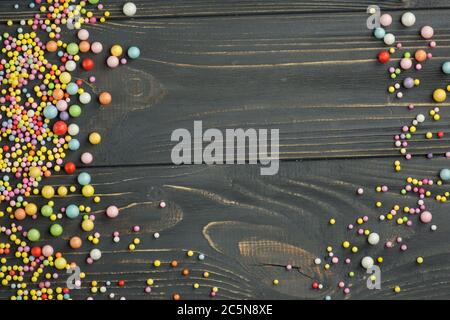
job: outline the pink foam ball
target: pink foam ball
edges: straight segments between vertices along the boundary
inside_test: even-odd
[[[81,155],[81,160],[83,164],[89,164],[93,162],[93,155],[91,153],[87,152],[86,152]]]
[[[423,223],[427,223],[431,222],[432,218],[432,214],[429,211],[425,211],[421,213],[420,218],[421,222]]]
[[[432,27],[430,26],[423,26],[421,30],[421,36],[425,39],[429,39],[433,37],[434,33],[434,31]]]
[[[401,58],[400,64],[401,68],[405,70],[410,69],[412,65],[412,60],[408,58],[403,58],[402,60]]]
[[[103,49],[103,45],[99,42],[95,42],[91,44],[91,51],[96,54],[97,54],[101,53]]]
[[[110,56],[109,58],[108,56],[107,63],[108,67],[112,68],[116,68],[119,64],[120,62],[118,58],[114,56]]]
[[[49,245],[45,245],[42,249],[42,253],[44,257],[48,257],[52,255],[53,255],[54,251],[53,247]]]
[[[383,14],[380,18],[380,24],[385,27],[390,26],[392,23],[392,16],[388,14]]]
[[[119,209],[115,206],[109,206],[106,210],[106,215],[110,218],[115,218],[117,217],[119,213]]]
[[[82,30],[79,30],[77,35],[78,35],[79,40],[86,41],[84,40],[88,40],[89,36],[89,34],[88,30],[84,29],[80,29]]]

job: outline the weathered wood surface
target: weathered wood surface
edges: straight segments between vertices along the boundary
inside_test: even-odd
[[[412,205],[415,199],[390,192],[381,196],[372,192],[374,186],[384,182],[397,192],[407,174],[433,177],[446,162],[442,158],[429,161],[418,159],[405,166],[401,176],[392,171],[392,162],[397,153],[392,146],[392,136],[418,112],[407,112],[405,106],[412,101],[425,113],[433,105],[429,97],[434,87],[447,85],[447,78],[439,72],[440,63],[449,57],[448,1],[382,1],[381,7],[388,10],[398,19],[403,9],[413,9],[420,25],[430,23],[435,28],[439,47],[433,51],[435,56],[418,75],[424,84],[400,101],[388,95],[385,90],[389,82],[385,68],[374,60],[382,46],[365,27],[365,7],[373,1],[189,1],[135,1],[139,8],[138,19],[119,19],[120,0],[109,5],[114,19],[103,25],[90,27],[92,37],[108,44],[139,45],[142,50],[142,58],[108,73],[98,59],[94,91],[107,90],[114,92],[114,103],[107,108],[87,107],[80,121],[83,139],[92,129],[104,134],[104,143],[97,147],[83,145],[83,151],[91,150],[96,158],[89,170],[104,201],[94,208],[99,217],[97,225],[103,236],[101,246],[105,257],[93,266],[84,267],[89,279],[104,280],[127,279],[127,288],[114,289],[117,295],[132,298],[168,298],[176,291],[189,300],[207,298],[210,286],[220,286],[219,297],[233,299],[322,298],[327,294],[343,299],[335,285],[347,269],[340,267],[326,273],[312,265],[312,258],[323,255],[326,244],[337,245],[348,236],[344,226],[363,213],[371,217],[371,226],[386,239],[401,233],[411,249],[401,255],[397,249],[369,248],[361,242],[360,258],[365,252],[384,257],[382,291],[367,291],[362,271],[357,272],[349,298],[449,298],[449,287],[448,204],[433,206],[438,231],[432,234],[424,225],[406,229],[375,221],[380,212],[372,206],[381,197],[386,210],[396,203]],[[283,161],[278,176],[262,178],[256,166],[170,166],[170,133],[177,128],[192,128],[193,120],[203,120],[204,127],[227,128],[280,128],[280,155]],[[414,153],[443,152],[450,150],[448,137],[429,143],[419,135],[409,147]],[[396,20],[392,29],[410,49],[426,46],[417,36],[417,28],[405,31]],[[28,10],[8,11],[16,1],[1,1],[0,20],[22,19]],[[141,243],[135,253],[128,253],[127,246],[133,238],[129,227],[141,224]],[[448,115],[443,108],[441,122],[424,124],[419,132],[443,130],[447,133]],[[122,209],[118,220],[106,220],[101,211],[112,202]],[[76,222],[65,226],[65,238],[55,242],[66,251],[67,236],[81,233]],[[174,270],[166,266],[156,269],[151,264],[154,259],[180,261],[180,267]],[[318,278],[330,286],[322,292],[310,290],[311,278]],[[204,263],[184,255],[189,248],[207,255]],[[149,296],[142,291],[147,277],[155,278],[156,286]],[[91,247],[86,243],[81,251],[69,255],[81,263]],[[114,245],[109,236],[115,229],[122,233],[122,243]],[[48,179],[53,184],[73,182],[66,175]],[[179,272],[184,265],[192,268],[191,278],[183,278]],[[423,255],[426,263],[420,268],[413,263],[417,255]],[[364,197],[355,197],[355,189],[360,186],[367,188]],[[164,198],[169,204],[168,209],[157,209],[157,203]],[[290,272],[283,270],[288,262],[301,269]],[[334,228],[326,224],[331,215],[339,221]],[[391,288],[399,284],[403,294],[394,296]],[[194,292],[191,285],[197,281],[206,286]],[[203,270],[211,271],[208,280],[200,278]],[[64,202],[84,202],[82,198],[67,198]],[[86,297],[88,290],[80,290],[75,296]],[[281,285],[274,287],[271,283],[274,278],[280,279]],[[151,238],[154,231],[162,233],[159,240]],[[358,270],[358,259],[354,259],[353,269]],[[0,296],[5,297],[9,294],[0,289]]]

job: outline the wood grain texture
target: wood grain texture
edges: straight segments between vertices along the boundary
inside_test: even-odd
[[[397,21],[403,9],[413,9],[419,21],[416,29],[406,30],[396,21],[392,29],[407,49],[424,48],[426,44],[417,37],[418,26],[432,22],[439,46],[421,73],[407,73],[422,78],[423,86],[408,93],[402,101],[386,94],[387,71],[374,60],[382,46],[365,27],[365,7],[373,1],[212,1],[135,1],[140,9],[136,20],[119,18],[120,1],[111,1],[112,20],[106,24],[89,28],[92,38],[110,45],[116,43],[141,46],[142,58],[115,70],[107,70],[103,63],[107,54],[97,57],[95,93],[105,90],[113,92],[114,103],[106,109],[93,106],[84,109],[80,120],[82,141],[92,129],[102,132],[104,143],[97,147],[83,145],[83,151],[94,152],[95,164],[82,169],[92,174],[96,190],[103,198],[102,203],[93,206],[102,240],[100,245],[105,257],[89,267],[82,262],[91,248],[87,241],[78,253],[67,248],[69,235],[82,235],[77,221],[65,221],[64,238],[51,241],[84,267],[89,280],[113,281],[113,293],[132,299],[167,299],[177,291],[185,299],[206,299],[212,286],[220,287],[219,299],[320,299],[329,294],[336,299],[401,299],[450,298],[447,204],[433,205],[434,222],[440,227],[435,234],[419,223],[408,229],[377,221],[380,210],[373,207],[374,200],[383,200],[383,212],[396,203],[412,205],[415,199],[397,194],[407,175],[434,177],[447,162],[442,157],[428,161],[421,157],[409,163],[399,176],[392,171],[392,158],[398,154],[392,146],[392,136],[418,113],[406,111],[405,105],[413,101],[424,114],[432,106],[430,95],[434,87],[447,85],[447,79],[439,70],[441,62],[449,58],[448,1],[381,1],[381,7],[391,12]],[[280,155],[283,160],[278,176],[261,177],[257,166],[170,166],[170,133],[177,128],[192,128],[193,120],[203,120],[204,127],[227,128],[280,128]],[[383,241],[401,234],[410,248],[406,253],[368,246],[345,230],[345,226],[363,213],[370,216],[370,228],[379,232]],[[324,255],[324,248],[330,244],[337,246],[346,238],[362,245],[350,268],[340,266],[326,272],[312,264],[313,257]],[[429,130],[448,132],[449,117],[444,103],[441,114],[442,122],[425,122],[409,149],[416,154],[442,153],[450,149],[449,138],[426,141],[421,134]],[[368,291],[358,261],[365,254],[384,256],[381,291]],[[9,11],[15,1],[0,1],[0,21],[25,18],[27,10]],[[352,282],[352,293],[345,298],[335,284],[350,269],[358,272]],[[132,254],[126,248],[135,236],[130,229],[132,225],[141,225],[140,238],[142,242]],[[121,214],[117,220],[107,220],[102,213],[109,203],[121,207]],[[54,176],[47,181],[54,185],[74,183],[74,177]],[[185,257],[188,249],[207,254],[204,262]],[[392,191],[381,196],[371,190],[380,183],[389,185]],[[76,196],[57,200],[58,205],[88,202]],[[312,279],[320,279],[327,287],[322,292],[310,289]],[[144,295],[145,280],[155,278],[154,292]],[[82,289],[74,293],[76,298],[85,298],[89,293],[85,282]],[[111,232],[121,231],[121,244],[112,244]],[[360,186],[367,188],[364,197],[355,197],[355,189]],[[424,256],[426,262],[420,268],[413,262],[418,255]],[[191,276],[185,279],[180,273],[183,266],[191,269]],[[173,270],[166,263],[176,258],[181,265]],[[114,285],[119,278],[128,281],[124,289]],[[163,267],[156,269],[151,265],[154,259],[161,259]],[[339,222],[332,228],[326,223],[331,215]],[[392,294],[394,284],[402,287],[402,295]],[[166,210],[156,207],[162,198],[168,202]],[[0,288],[0,298],[8,297],[9,291]],[[198,291],[191,289],[194,281],[202,285]],[[290,273],[284,269],[289,262],[295,267]],[[202,271],[210,271],[210,279],[202,278]],[[39,227],[45,230],[49,225],[39,220]],[[161,232],[161,239],[153,239],[153,232]],[[280,286],[271,285],[274,278],[280,279]],[[70,159],[78,159],[79,152],[71,154]]]
[[[413,228],[399,227],[392,223],[378,221],[378,215],[387,211],[395,204],[412,206],[416,200],[411,196],[400,196],[399,191],[404,182],[403,175],[393,173],[390,159],[361,160],[309,161],[282,163],[279,175],[272,177],[261,177],[257,166],[244,165],[228,166],[207,166],[108,168],[87,169],[94,179],[96,191],[103,197],[102,204],[92,206],[96,217],[96,230],[102,233],[101,245],[104,258],[90,267],[82,262],[92,247],[87,241],[79,251],[73,251],[67,247],[66,240],[72,235],[84,236],[77,221],[64,220],[65,231],[63,239],[52,241],[56,248],[64,250],[68,258],[80,262],[89,280],[113,281],[111,292],[131,298],[143,299],[154,298],[168,299],[176,291],[185,299],[207,299],[210,288],[217,285],[220,289],[219,298],[236,299],[320,299],[329,293],[335,299],[369,299],[449,298],[448,270],[450,261],[448,242],[449,223],[447,213],[449,204],[430,203],[438,230],[432,233],[427,226],[419,223],[416,215]],[[382,242],[400,235],[409,248],[406,252],[400,252],[398,246],[386,250],[382,245],[370,246],[360,237],[346,230],[346,225],[362,215],[368,215],[370,219],[367,227],[379,233]],[[316,256],[324,258],[326,245],[334,245],[336,252],[342,259],[347,256],[339,247],[342,240],[348,240],[360,247],[359,253],[351,256],[353,260],[349,266],[340,265],[326,272],[312,262]],[[382,266],[382,290],[370,291],[365,286],[364,273],[359,266],[360,259],[366,254],[385,257]],[[405,167],[403,174],[414,176],[434,176],[437,170],[449,161],[444,159],[430,161],[417,159]],[[352,293],[345,298],[336,285],[352,269],[357,275],[350,281]],[[106,219],[103,208],[110,203],[114,203],[122,209],[117,220]],[[80,197],[55,198],[57,206],[69,203],[89,203]],[[206,254],[204,262],[185,256],[188,249]],[[145,280],[150,277],[156,279],[152,294],[144,294]],[[129,252],[126,247],[136,235],[142,241],[135,252]],[[374,187],[381,182],[387,184],[392,190],[382,194],[374,192]],[[327,286],[321,291],[309,289],[313,279],[318,279]],[[52,184],[68,183],[67,176],[54,176],[47,181]],[[122,241],[118,244],[112,244],[111,232],[120,231]],[[76,297],[85,298],[89,293],[84,282],[84,289],[74,292]],[[115,282],[121,278],[127,281],[126,288],[117,288]],[[402,286],[402,295],[395,295],[391,290],[394,285]],[[425,257],[425,262],[421,267],[414,264],[418,255]],[[175,270],[167,265],[173,258],[180,262]],[[189,277],[180,276],[183,267],[192,269]],[[365,187],[364,196],[355,196],[355,190],[359,187]],[[157,208],[160,199],[167,201],[168,207],[164,209]],[[338,223],[331,227],[326,221],[333,215]],[[164,263],[160,268],[153,267],[152,263],[157,258]],[[142,229],[138,234],[131,232],[130,227],[140,225]],[[194,282],[199,282],[202,288],[197,291],[191,288]],[[207,280],[202,278],[202,271],[209,271],[211,275]],[[375,208],[374,201],[383,201],[383,208]],[[295,267],[291,272],[286,271],[285,266],[290,263]],[[280,286],[271,285],[274,278],[280,279]],[[153,232],[160,232],[160,240],[153,239]],[[0,296],[6,295],[8,291],[1,289]],[[433,188],[443,191],[445,186]],[[107,298],[99,293],[96,298]],[[45,236],[42,241],[50,240]]]

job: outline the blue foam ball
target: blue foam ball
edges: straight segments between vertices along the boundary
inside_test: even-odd
[[[80,143],[78,139],[72,139],[68,144],[69,149],[73,151],[75,151],[79,149],[80,147]]]
[[[440,176],[441,180],[445,181],[450,180],[450,169],[445,168],[440,171]]]
[[[49,105],[45,107],[43,113],[45,117],[49,119],[53,119],[57,117],[58,113],[58,111],[56,107],[52,105]]]
[[[379,39],[383,39],[386,33],[385,29],[380,27],[376,28],[375,27],[374,34],[375,38]]]
[[[72,204],[68,206],[67,205],[66,212],[66,216],[71,219],[74,219],[78,217],[80,212],[78,206]]]
[[[128,54],[129,58],[134,59],[135,59],[139,58],[140,54],[140,49],[137,47],[133,46],[128,49]]]
[[[448,62],[444,62],[442,66],[442,71],[446,74],[450,74],[450,61],[446,61]]]
[[[91,182],[91,178],[89,174],[85,172],[83,172],[79,174],[77,178],[79,184],[85,186],[83,185],[87,185]]]

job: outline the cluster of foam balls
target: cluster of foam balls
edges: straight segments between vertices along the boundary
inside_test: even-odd
[[[10,298],[14,300],[71,300],[71,290],[66,286],[54,286],[61,272],[77,266],[51,245],[40,243],[43,231],[35,227],[27,229],[22,223],[44,218],[50,221],[49,234],[53,237],[61,237],[65,230],[60,222],[64,219],[78,220],[83,232],[94,232],[95,218],[90,205],[71,204],[66,206],[57,206],[56,198],[80,193],[88,200],[98,204],[102,199],[95,192],[89,172],[79,172],[75,162],[65,160],[69,152],[79,150],[83,142],[77,139],[80,128],[73,120],[81,116],[84,107],[95,100],[86,88],[88,83],[96,82],[95,76],[75,79],[74,72],[83,69],[84,75],[95,68],[93,59],[82,57],[89,52],[99,54],[104,50],[101,42],[89,41],[90,33],[82,26],[105,22],[110,14],[98,0],[79,1],[71,0],[36,0],[28,4],[29,9],[40,9],[30,19],[21,20],[18,24],[11,20],[6,22],[11,31],[1,35],[0,72],[0,176],[0,202],[3,206],[0,215],[0,287],[10,288],[15,292]],[[76,183],[69,186],[44,185],[46,179],[59,172],[76,176]],[[66,43],[62,36],[64,28],[75,30],[79,41]],[[101,92],[97,99],[101,107],[106,107],[113,101],[109,92]],[[89,264],[101,258],[100,249],[92,249],[86,260]],[[90,152],[83,152],[79,161],[85,165],[91,164],[95,158]],[[70,248],[75,249],[82,247],[82,238],[73,235],[69,241]],[[118,217],[119,209],[115,206],[110,206],[103,210],[109,218]],[[94,145],[101,143],[101,135],[97,132],[90,132],[88,140]],[[128,58],[137,59],[141,53],[137,47],[129,47]],[[116,44],[111,50],[111,56],[117,59],[122,53],[122,47]],[[99,235],[95,233],[88,237],[94,245],[99,243]],[[37,199],[43,199],[46,203],[40,206]],[[77,280],[74,287],[79,287],[81,283]],[[122,63],[127,63],[127,59],[122,56]],[[80,279],[84,278],[86,274],[80,273]]]
[[[418,177],[408,176],[404,177],[405,184],[399,188],[385,184],[376,185],[374,189],[376,197],[374,207],[378,216],[373,219],[368,213],[355,217],[353,221],[345,225],[347,231],[356,235],[356,239],[346,238],[338,245],[327,245],[324,256],[315,258],[311,264],[323,267],[325,271],[332,270],[338,265],[342,265],[348,272],[337,281],[336,289],[342,290],[344,297],[348,297],[355,278],[358,274],[358,269],[351,263],[355,260],[364,273],[360,278],[365,279],[365,275],[369,272],[367,283],[375,287],[380,280],[374,267],[382,268],[383,264],[387,262],[382,255],[377,256],[367,255],[368,249],[383,244],[385,250],[393,250],[397,248],[400,253],[408,250],[410,245],[407,228],[413,228],[416,224],[429,225],[429,232],[436,232],[438,228],[437,224],[432,224],[433,216],[428,202],[433,199],[439,203],[446,203],[450,198],[450,191],[442,191],[445,182],[450,180],[450,169],[444,168],[433,177]],[[430,99],[435,105],[425,114],[419,113],[407,124],[401,127],[400,132],[393,137],[394,147],[406,162],[424,156],[420,153],[414,154],[409,146],[415,136],[419,135],[428,140],[444,138],[444,131],[419,131],[420,127],[426,123],[428,117],[431,122],[440,120],[440,109],[438,104],[443,103],[446,98],[446,91],[450,91],[450,85],[445,89],[437,89],[431,94]],[[376,28],[373,33],[375,38],[383,40],[384,44],[390,48],[381,50],[378,54],[378,61],[382,64],[389,63],[392,54],[402,50],[401,44],[392,33],[387,33],[385,28],[389,27],[393,21],[391,14],[383,14],[380,18],[381,27]],[[401,73],[420,71],[424,62],[432,57],[431,52],[427,52],[423,49],[417,49],[413,55],[407,50],[400,59],[398,68],[389,67],[390,78],[395,81]],[[418,85],[421,80],[408,76],[403,79],[402,86],[399,82],[389,86],[389,93],[397,92],[397,98],[403,98],[401,87],[408,89]],[[402,205],[399,200],[391,203],[381,201],[381,196],[385,193],[396,192],[403,196],[413,195],[414,202],[409,205]],[[418,33],[431,49],[436,47],[436,43],[432,38],[434,34],[434,29],[427,25],[420,28]],[[411,12],[404,12],[399,19],[404,28],[411,28],[416,22],[416,16]],[[410,260],[418,267],[426,263],[424,256],[416,255]],[[392,224],[398,228],[388,228],[389,232],[385,234],[373,229],[380,228],[380,224]],[[450,158],[450,152],[436,154],[426,153],[425,158],[430,160],[437,156]],[[393,166],[394,172],[401,173],[403,167],[401,159],[394,161]],[[400,284],[388,284],[394,295],[402,292]],[[319,290],[325,286],[318,280],[313,280],[312,289]],[[450,62],[445,62],[442,66],[442,73],[450,74]],[[365,190],[360,186],[356,191],[356,196],[362,198],[365,194]],[[330,227],[337,224],[336,218],[331,217],[328,222]],[[414,104],[408,104],[406,108],[410,111],[415,109]],[[366,245],[362,244],[358,238],[363,238]],[[324,298],[328,300],[332,297],[328,295]],[[366,253],[360,256],[361,249]],[[411,199],[404,197],[402,201]]]

